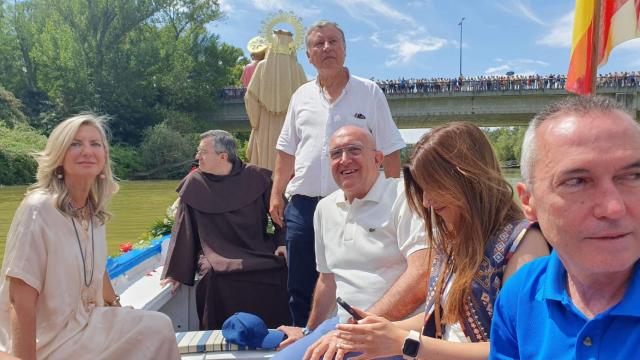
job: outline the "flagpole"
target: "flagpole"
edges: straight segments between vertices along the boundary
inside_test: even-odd
[[[592,25],[593,25],[592,30],[593,30],[592,37],[592,42],[591,65],[592,63],[591,72],[591,94],[596,95],[597,91],[596,84],[597,86],[597,78],[599,53],[600,33],[601,24],[600,20],[601,14],[601,0],[594,0],[594,15]]]

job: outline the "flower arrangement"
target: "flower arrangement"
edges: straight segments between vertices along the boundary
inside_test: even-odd
[[[142,233],[138,238],[138,241],[134,243],[128,242],[124,242],[119,245],[120,253],[123,254],[133,249],[145,248],[151,245],[151,241],[159,237],[170,234],[175,220],[175,215],[179,202],[178,198],[172,205],[167,208],[164,218],[155,220],[146,232]]]

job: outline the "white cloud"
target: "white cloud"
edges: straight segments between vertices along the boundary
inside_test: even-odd
[[[430,0],[415,0],[407,3],[408,6],[422,7],[423,6],[432,5],[432,1]]]
[[[548,33],[535,42],[538,44],[544,45],[552,47],[567,48],[571,47],[574,16],[574,10],[571,11],[555,21],[551,26],[551,28]]]
[[[631,51],[639,51],[640,49],[640,39],[636,38],[625,42],[617,46],[616,49]]]
[[[315,5],[306,4],[302,4],[298,1],[290,0],[251,0],[253,6],[259,10],[269,12],[280,11],[278,10],[287,11],[292,11],[294,14],[305,17],[310,17],[318,15],[321,11],[319,7]]]
[[[497,66],[495,67],[491,67],[486,70],[485,69],[485,74],[490,75],[503,75],[510,69],[509,65],[504,64],[504,65]]]
[[[548,25],[542,20],[530,9],[528,5],[519,0],[513,0],[506,3],[502,3],[496,4],[500,9],[510,14],[522,17],[528,20],[543,26]]]
[[[416,26],[417,24],[413,18],[405,14],[386,4],[381,0],[334,0],[335,3],[345,9],[349,15],[356,19],[364,21],[375,28],[379,28],[377,23],[368,19],[371,17],[376,15],[401,23]]]
[[[508,71],[512,71],[518,75],[529,75],[539,73],[541,73],[542,68],[547,67],[551,64],[543,61],[531,59],[507,59],[497,58],[493,60],[499,65],[497,65],[486,69],[484,73],[486,75],[505,75]]]
[[[220,0],[219,3],[220,9],[223,13],[228,14],[232,13],[234,10],[230,3],[226,0]]]
[[[439,50],[447,44],[447,40],[446,39],[429,36],[421,38],[409,37],[405,35],[398,35],[394,43],[387,44],[382,46],[392,51],[392,57],[384,63],[388,66],[393,66],[399,64],[406,64],[416,55],[423,52],[430,52]]]

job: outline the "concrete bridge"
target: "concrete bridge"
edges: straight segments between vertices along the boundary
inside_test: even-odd
[[[389,94],[387,98],[394,120],[399,128],[430,128],[442,123],[459,120],[469,121],[481,126],[503,126],[526,125],[533,116],[547,105],[569,95],[564,89],[527,89],[523,90],[461,91]],[[241,92],[222,99],[219,110],[199,114],[211,122],[213,128],[218,128],[230,131],[249,131],[250,127]],[[640,99],[638,95],[640,86],[626,86],[598,87],[598,94],[612,97],[623,104],[639,119],[640,115]]]

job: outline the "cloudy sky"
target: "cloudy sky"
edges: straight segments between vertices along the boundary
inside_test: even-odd
[[[212,24],[209,29],[220,36],[221,40],[246,50],[247,41],[260,32],[262,21],[277,11],[292,11],[301,18],[305,27],[318,20],[326,19],[338,22],[347,35],[347,65],[352,73],[363,77],[379,79],[449,77],[457,76],[459,71],[460,19],[464,17],[462,28],[462,71],[465,76],[504,74],[510,70],[518,74],[549,74],[566,73],[568,65],[573,17],[574,0],[417,0],[411,1],[381,0],[222,0],[223,19]],[[640,39],[630,41],[614,49],[607,65],[600,69],[600,73],[640,69]],[[311,78],[316,73],[308,63],[302,48],[298,53],[298,60]],[[286,24],[280,28],[290,29]]]

